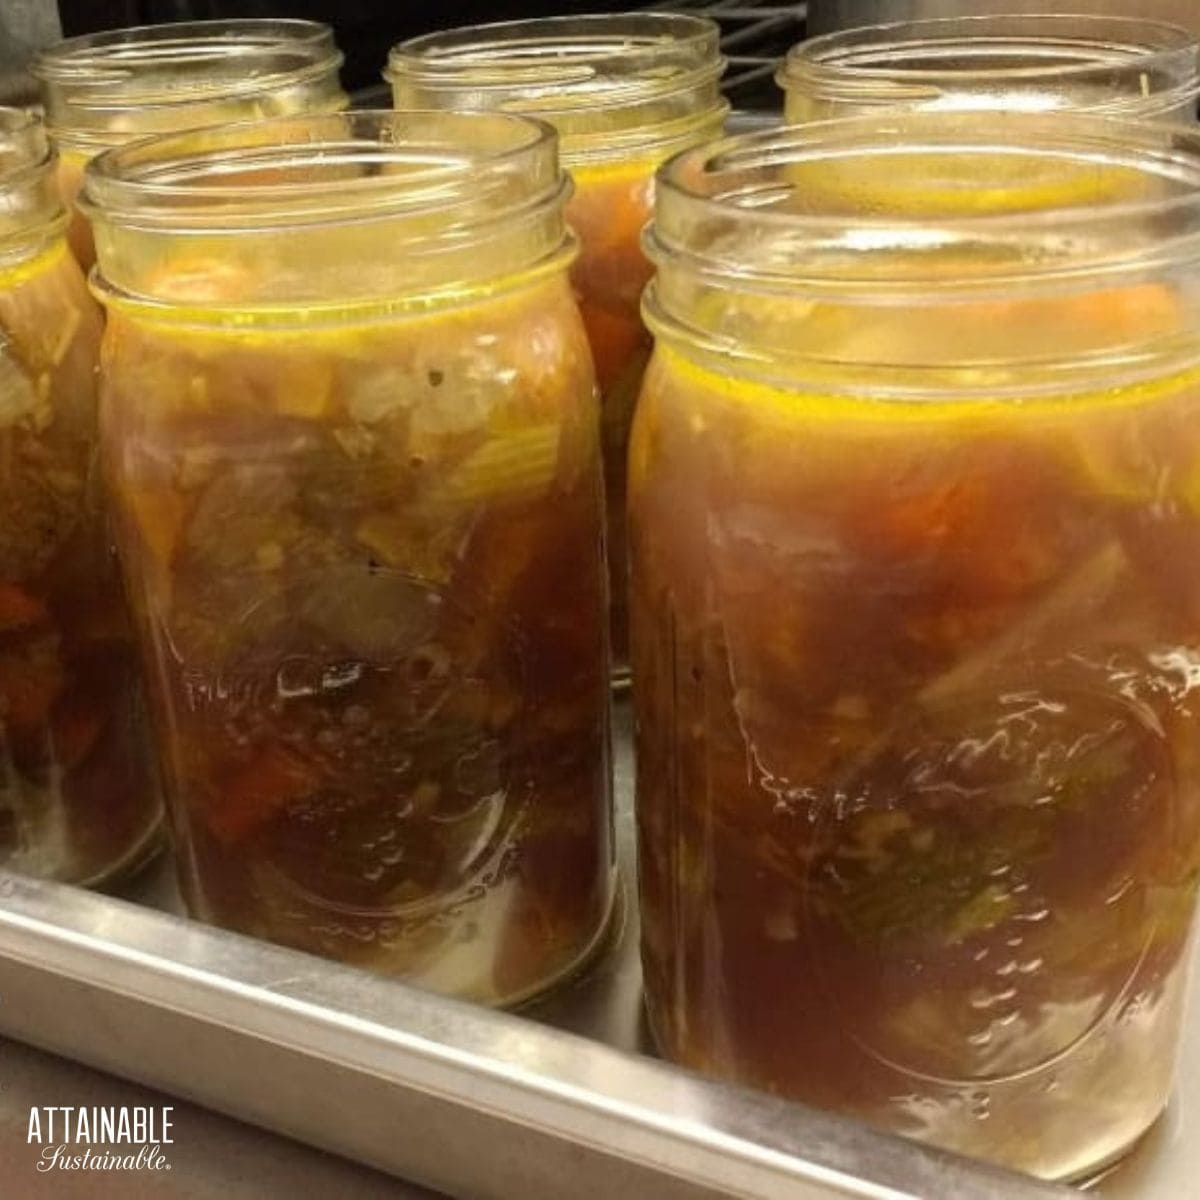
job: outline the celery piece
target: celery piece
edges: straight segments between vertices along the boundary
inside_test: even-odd
[[[813,898],[816,911],[836,920],[857,943],[878,944],[903,939],[935,939],[940,945],[954,945],[1001,924],[1011,913],[1014,902],[994,876],[1003,867],[1034,862],[1052,845],[1053,827],[1046,814],[1039,811],[1006,810],[989,823],[987,845],[959,830],[916,825],[903,836],[888,839],[886,854],[865,862],[839,845],[827,861],[829,878],[816,885]],[[933,833],[932,841],[920,834]]]
[[[1156,464],[1154,455],[1144,451],[1145,458],[1141,463],[1132,457],[1139,448],[1125,440],[1118,441],[1114,438],[1112,444],[1089,440],[1081,433],[1072,446],[1088,489],[1091,493],[1129,505],[1151,504],[1157,500],[1161,484],[1161,473]]]
[[[993,883],[978,891],[952,915],[945,928],[946,941],[951,944],[961,943],[976,935],[987,932],[1004,922],[1016,909],[1016,898],[1001,885]]]
[[[557,469],[561,426],[555,423],[532,426],[519,431],[493,436],[461,462],[451,474],[445,486],[445,498],[462,503],[477,503],[499,498],[524,498],[545,491],[554,479]]]
[[[1105,545],[1086,559],[1032,610],[1024,614],[976,653],[958,663],[924,687],[917,698],[922,705],[949,700],[987,677],[994,668],[1003,666],[1017,657],[1022,649],[1057,626],[1077,623],[1081,614],[1098,609],[1111,593],[1128,568],[1128,560],[1123,547],[1115,541]]]
[[[977,787],[954,770],[960,747],[982,746],[986,727],[976,731],[982,741],[959,738],[958,732],[972,729],[970,711],[947,710],[942,718],[952,724],[939,730],[925,753],[920,742],[904,741],[914,756],[888,807],[829,820],[824,836],[827,846],[812,885],[815,910],[840,924],[855,942],[870,944],[915,938],[929,945],[953,946],[999,926],[1013,914],[1018,877],[1054,852],[1062,836],[1064,818],[1078,822],[1100,798],[1120,796],[1137,786],[1140,742],[1132,728],[1116,726],[1091,739],[1079,735],[1070,754],[1054,754],[1065,745],[1061,727],[1036,736],[1030,751],[1040,768],[1023,770],[1020,759],[1009,761],[1010,777],[998,780],[985,766]],[[848,791],[865,794],[894,779],[895,755],[888,755],[872,765],[871,783],[850,780]]]
[[[74,342],[82,321],[82,314],[76,306],[69,305],[58,314],[61,322],[55,335],[53,344],[50,348],[50,362],[57,367],[65,358]]]

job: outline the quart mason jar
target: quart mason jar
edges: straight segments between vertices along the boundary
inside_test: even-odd
[[[233,121],[340,110],[348,105],[337,75],[343,60],[328,25],[304,20],[244,19],[177,23],[121,29],[67,39],[41,52],[30,68],[39,81],[47,125],[60,157],[60,185],[67,205],[74,205],[86,163],[97,153],[144,136]],[[85,219],[73,208],[68,241],[85,272],[95,259],[91,232]]]
[[[107,461],[152,693],[185,898],[196,917],[485,1003],[514,1004],[571,973],[600,941],[613,902],[602,474],[592,364],[566,272],[575,247],[562,218],[569,186],[558,165],[552,129],[516,116],[361,112],[235,125],[139,142],[94,159],[84,189],[99,254],[95,287],[109,310],[103,360]]]
[[[1083,115],[902,114],[796,127],[694,149],[662,168],[649,248],[659,270],[645,305],[656,340],[631,443],[632,632],[644,965],[650,1020],[663,1052],[686,1065],[1046,1177],[1077,1178],[1125,1151],[1153,1122],[1167,1099],[1181,1023],[1200,846],[1200,135]]]
[[[990,14],[975,16],[936,18],[854,28],[817,37],[792,48],[776,78],[785,92],[785,120],[792,123],[869,114],[884,108],[1049,112],[1059,110],[1087,111],[1119,116],[1195,121],[1200,84],[1200,47],[1194,34],[1174,25],[1118,16],[1081,15]]]
[[[136,658],[97,469],[96,371],[101,318],[62,236],[66,220],[57,189],[55,161],[41,124],[23,112],[0,108],[0,864],[10,869],[72,883],[99,884],[139,865],[157,845],[161,809],[145,742]]]
[[[724,66],[716,23],[694,16],[646,13],[534,19],[458,29],[421,36],[392,48],[386,73],[397,109],[502,109],[534,115],[552,124],[559,133],[562,159],[576,185],[567,216],[582,245],[571,274],[592,349],[600,392],[608,515],[607,530],[614,662],[623,676],[628,658],[626,476],[629,429],[651,343],[640,316],[640,298],[652,271],[640,248],[640,235],[653,207],[653,171],[671,154],[720,134],[729,108],[718,87]]]

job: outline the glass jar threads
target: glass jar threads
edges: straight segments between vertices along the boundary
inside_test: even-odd
[[[786,95],[785,116],[789,123],[862,115],[884,108],[1049,112],[1069,109],[1152,119],[1195,120],[1200,86],[1200,48],[1193,33],[1169,24],[1116,16],[1013,14],[989,14],[908,21],[845,30],[802,42],[789,53],[777,78]]]

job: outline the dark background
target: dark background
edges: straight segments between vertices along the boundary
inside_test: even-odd
[[[186,20],[282,16],[324,21],[335,27],[338,43],[347,58],[343,84],[351,91],[378,83],[388,49],[398,40],[433,29],[541,15],[631,10],[651,6],[613,0],[523,0],[501,4],[484,0],[60,0],[59,6],[64,35],[71,36],[103,29]]]
[[[631,0],[448,0],[58,0],[64,35],[72,36],[104,29],[184,20],[284,16],[325,21],[334,27],[338,44],[347,57],[342,82],[352,94],[379,87],[388,49],[398,40],[435,29],[524,17],[638,10],[703,11],[717,19],[723,31],[723,49],[730,63],[724,90],[738,108],[768,110],[778,108],[779,94],[772,77],[776,61],[804,34],[804,4],[785,0],[654,0],[641,4]],[[386,89],[373,96],[359,96],[360,102],[386,102]]]

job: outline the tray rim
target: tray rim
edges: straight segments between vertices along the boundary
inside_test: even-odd
[[[427,1162],[414,1173],[410,1147],[395,1143],[368,1154],[337,1133],[315,1141],[289,1117],[290,1097],[264,1094],[244,1098],[221,1095],[219,1080],[181,1079],[179,1063],[134,1060],[90,1043],[88,1014],[109,1006],[155,1028],[160,1025],[258,1045],[263,1051],[383,1087],[398,1100],[437,1099],[470,1129],[471,1119],[485,1117],[506,1129],[539,1134],[562,1153],[564,1171],[577,1151],[643,1182],[642,1195],[817,1198],[831,1196],[883,1198],[955,1196],[956,1200],[1021,1200],[1075,1193],[870,1130],[863,1125],[750,1091],[705,1080],[668,1064],[538,1023],[526,1015],[485,1009],[124,900],[0,871],[0,1032],[153,1086],[431,1187],[463,1186],[458,1178],[429,1178]],[[26,995],[56,997],[58,1004],[6,1004],[8,985]],[[480,1192],[486,1192],[486,1162],[481,1162]],[[454,1121],[444,1131],[453,1149]]]

